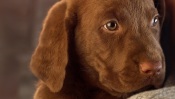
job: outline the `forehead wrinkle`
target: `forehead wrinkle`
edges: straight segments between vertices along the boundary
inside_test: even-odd
[[[152,18],[152,16],[153,18],[156,12],[157,14],[157,10],[154,6],[154,4],[152,0],[140,0],[142,1],[138,0],[127,0],[128,5],[130,5],[130,8],[129,6],[128,10],[133,19],[132,23],[136,25],[132,25],[134,29],[135,30],[139,30],[140,27],[142,27],[142,28],[147,26],[148,23],[149,25],[148,21],[149,23]]]
[[[92,18],[97,18],[97,20],[104,20],[108,18],[115,18],[115,17],[120,21],[127,21],[127,25],[129,22],[133,27],[132,23],[133,24],[135,24],[134,26],[139,26],[137,25],[136,24],[141,24],[143,18],[147,18],[147,14],[151,12],[149,11],[153,11],[154,7],[154,5],[146,0],[142,1],[138,0],[125,0],[125,2],[120,2],[120,0],[103,0],[105,1],[97,0],[84,0],[87,1],[83,7],[82,5],[82,15],[86,16],[90,15],[92,16],[87,19],[91,19],[93,21],[95,20]],[[150,8],[151,8],[151,10],[149,10]],[[129,19],[133,18],[132,19],[132,20]],[[86,18],[85,20],[87,20]],[[136,28],[138,27],[134,27]],[[113,2],[110,2],[111,1]]]

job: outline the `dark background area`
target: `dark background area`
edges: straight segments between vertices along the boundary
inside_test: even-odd
[[[34,50],[36,46],[38,40],[38,36],[40,31],[42,27],[42,22],[47,13],[48,9],[56,2],[60,0],[1,0],[0,3],[0,99],[32,99],[33,94],[35,89],[36,79],[31,73],[29,68],[29,64],[32,53]],[[172,64],[175,63],[174,57],[175,55],[175,28],[173,16],[175,17],[175,3],[173,3],[175,0],[167,0],[167,9],[168,15],[166,19],[167,19],[162,40],[166,55],[168,59],[169,68],[175,70]]]
[[[58,1],[59,0],[0,0],[0,99],[32,99],[33,94],[35,87],[36,80],[31,73],[29,69],[29,64],[31,55],[37,43],[38,35],[42,27],[42,22],[48,10],[54,3]]]

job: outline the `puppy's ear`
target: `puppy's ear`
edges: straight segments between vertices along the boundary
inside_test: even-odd
[[[155,7],[157,8],[160,15],[160,23],[161,27],[162,27],[165,15],[165,0],[154,0]]]
[[[63,85],[66,72],[65,70],[68,62],[68,34],[66,30],[67,28],[65,24],[66,23],[65,21],[67,5],[65,1],[60,1],[52,7],[48,13],[47,17],[45,19],[43,26],[43,28],[40,35],[39,42],[39,43],[32,56],[30,67],[35,76],[36,76],[43,81],[52,92],[59,92],[61,89]]]

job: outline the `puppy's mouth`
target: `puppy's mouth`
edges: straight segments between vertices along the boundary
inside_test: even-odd
[[[110,86],[112,87],[107,86],[109,87],[104,89],[106,90],[106,91],[113,96],[120,96],[120,94],[132,94],[137,93],[143,91],[149,90],[162,87],[162,83],[158,83],[154,81],[156,80],[150,78],[150,79],[145,80],[144,84],[145,82],[146,84],[147,85],[140,86],[134,87],[136,88],[131,88],[130,85],[125,85],[125,89],[127,87],[132,89],[128,89],[127,91],[127,89],[124,91],[120,91],[114,87]]]
[[[158,74],[157,74],[150,76],[145,76],[141,75],[137,77],[134,78],[134,76],[126,77],[126,75],[122,77],[118,77],[120,78],[116,80],[114,80],[115,78],[112,79],[112,80],[105,77],[105,80],[102,81],[102,85],[105,90],[109,93],[114,96],[117,96],[122,93],[126,94],[131,93],[136,93],[138,92],[147,90],[151,88],[158,88],[162,87],[164,79],[164,70],[160,70],[162,71]],[[133,80],[134,79],[136,80]]]

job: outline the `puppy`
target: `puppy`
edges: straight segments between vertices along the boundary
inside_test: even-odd
[[[35,76],[40,79],[33,99],[124,99],[132,94],[151,87],[160,88],[163,83],[165,75],[165,59],[159,42],[161,26],[163,21],[164,11],[164,0],[153,1],[155,0],[62,0],[54,5],[50,10],[44,22],[42,31],[41,32],[38,45],[32,57],[30,67]]]

